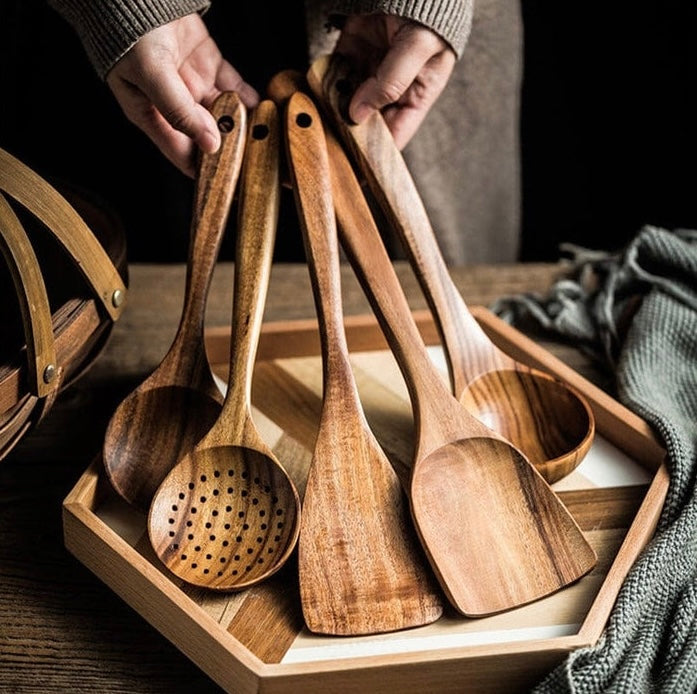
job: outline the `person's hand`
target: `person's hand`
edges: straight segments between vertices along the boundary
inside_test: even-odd
[[[143,131],[172,163],[189,176],[195,176],[195,146],[207,153],[215,152],[220,144],[220,135],[215,120],[207,108],[222,91],[237,91],[245,105],[251,108],[259,102],[259,95],[222,56],[199,15],[191,14],[154,29],[143,36],[109,71],[106,81],[128,119]]]
[[[346,20],[335,48],[336,52],[349,58],[365,79],[356,89],[349,106],[349,117],[357,123],[363,122],[374,110],[381,110],[399,149],[403,148],[418,129],[429,110],[443,90],[452,72],[457,56],[444,40],[425,26],[397,16],[381,14],[349,16]]]

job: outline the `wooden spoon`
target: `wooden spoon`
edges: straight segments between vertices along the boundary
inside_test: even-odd
[[[189,583],[219,590],[238,590],[251,586],[276,572],[290,556],[298,538],[300,518],[300,501],[294,484],[258,432],[251,414],[251,389],[253,368],[270,272],[279,205],[279,126],[276,106],[269,100],[260,103],[252,115],[241,185],[235,270],[230,367],[227,392],[219,418],[198,445],[172,469],[155,493],[148,520],[149,535],[155,552],[170,570]]]
[[[298,92],[289,98],[286,117],[287,151],[294,192],[304,238],[319,321],[323,367],[323,406],[304,498],[299,551],[300,590],[304,617],[310,631],[340,635],[385,632],[434,622],[442,613],[442,598],[410,522],[408,507],[400,482],[369,427],[362,409],[350,362],[343,321],[338,247],[326,148],[321,120],[309,97]]]
[[[236,93],[221,94],[211,109],[218,122],[222,137],[221,146],[215,154],[201,156],[196,186],[183,311],[175,338],[166,356],[152,374],[119,405],[111,419],[106,432],[103,450],[105,469],[113,487],[127,501],[146,511],[156,489],[174,464],[199,441],[210,428],[219,414],[222,397],[212,375],[205,352],[204,329],[206,301],[242,160],[246,127],[246,109]]]
[[[352,171],[333,148],[332,168],[334,200],[342,241],[394,351],[408,386],[415,414],[416,440],[410,485],[411,511],[423,545],[444,589],[454,606],[466,616],[482,616],[530,602],[556,591],[590,571],[596,562],[595,554],[576,523],[548,485],[519,450],[478,421],[451,395],[428,355],[364,197]]]
[[[549,483],[554,482],[572,471],[584,458],[592,443],[595,430],[594,416],[585,398],[573,387],[547,374],[515,360],[494,345],[469,311],[450,275],[441,253],[427,214],[411,175],[381,115],[376,113],[361,125],[350,125],[343,117],[346,99],[352,93],[350,65],[339,56],[324,56],[313,64],[307,76],[311,88],[327,109],[348,147],[353,153],[371,189],[391,224],[400,236],[431,309],[441,335],[450,373],[452,391],[469,410],[488,426],[502,434],[524,452]]]

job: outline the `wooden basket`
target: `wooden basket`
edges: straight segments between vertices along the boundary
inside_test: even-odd
[[[0,262],[0,291],[6,300],[0,303],[0,459],[6,456],[25,434],[45,416],[58,394],[92,364],[106,343],[112,327],[125,307],[127,272],[125,232],[112,212],[87,193],[63,186],[63,194],[10,154],[0,149]]]
[[[594,644],[599,639],[624,577],[651,536],[669,485],[662,449],[644,422],[547,352],[482,308],[472,311],[495,342],[512,356],[569,381],[588,397],[596,417],[598,437],[581,467],[553,487],[578,521],[599,556],[598,567],[575,584],[534,604],[482,619],[467,619],[449,610],[433,625],[394,633],[359,637],[317,636],[304,629],[298,592],[297,565],[292,561],[269,581],[240,593],[223,595],[188,586],[166,571],[149,546],[144,515],[127,506],[108,486],[99,459],[86,471],[64,502],[65,544],[72,553],[223,688],[233,693],[320,691],[343,692],[513,692],[526,690],[577,648]],[[265,324],[260,341],[253,396],[258,426],[302,492],[321,403],[321,365],[317,325],[313,320]],[[411,455],[412,414],[404,382],[373,316],[346,317],[347,336],[363,404],[371,426],[394,463]],[[207,331],[207,351],[218,375],[225,380],[229,355],[229,327]],[[427,312],[414,314],[427,344],[438,345],[438,336]],[[440,347],[430,347],[433,356],[445,368]]]

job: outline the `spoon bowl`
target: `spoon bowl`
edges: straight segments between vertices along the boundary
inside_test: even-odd
[[[211,427],[219,415],[222,397],[206,393],[188,386],[168,385],[158,386],[156,377],[152,386],[147,380],[120,404],[117,416],[110,421],[104,444],[105,460],[118,461],[118,483],[125,494],[141,508],[146,508],[161,480],[160,470],[169,471],[180,459],[183,451],[191,450]],[[145,475],[150,467],[157,467],[151,477]],[[157,452],[157,462],[152,464],[153,452]],[[127,477],[129,481],[127,490],[123,482]]]
[[[221,131],[221,145],[216,153],[201,155],[196,185],[184,303],[178,328],[171,346],[160,364],[116,409],[107,427],[103,448],[104,467],[113,489],[127,501],[146,512],[159,485],[178,460],[194,446],[215,422],[220,411],[222,396],[214,380],[206,355],[203,337],[207,296],[242,161],[247,110],[235,92],[223,92],[210,108]]]
[[[298,516],[297,494],[285,473],[270,454],[233,444],[195,450],[172,470],[153,501],[150,513],[150,538],[157,555],[171,571],[191,584],[219,590],[243,589],[254,584],[282,565],[294,548],[297,536]]]
[[[175,574],[189,583],[216,590],[237,591],[255,584],[276,572],[290,556],[297,542],[300,526],[300,501],[295,485],[258,432],[252,416],[251,399],[252,375],[270,272],[279,205],[279,127],[277,109],[271,100],[260,102],[252,114],[241,180],[235,268],[230,366],[226,396],[218,417],[204,438],[175,465],[159,486],[150,507],[148,528],[151,544],[162,562]]]
[[[490,428],[498,432],[523,451],[550,484],[571,472],[584,458],[592,444],[594,433],[594,419],[588,403],[569,386],[546,374],[532,370],[502,368],[486,372],[473,381],[461,392],[459,400],[471,413]]]
[[[595,425],[591,408],[579,392],[561,380],[551,388],[552,377],[513,359],[493,344],[471,314],[450,275],[416,186],[381,114],[377,112],[359,125],[351,125],[345,118],[347,100],[353,92],[355,77],[347,60],[336,54],[318,58],[307,73],[307,80],[317,98],[321,100],[364,175],[371,190],[387,219],[401,240],[432,312],[441,337],[449,370],[452,393],[468,407],[477,403],[473,413],[484,411],[490,424],[524,452],[540,473],[551,483],[572,471],[586,455],[594,437]],[[512,377],[511,370],[520,373],[519,381]]]

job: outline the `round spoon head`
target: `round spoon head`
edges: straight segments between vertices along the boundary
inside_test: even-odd
[[[183,456],[190,452],[215,423],[221,410],[221,403],[199,390],[180,386],[163,386],[151,388],[137,388],[117,408],[108,426],[104,443],[104,464],[107,475],[114,489],[128,502],[146,512],[159,485],[174,466]]]
[[[229,90],[218,95],[211,107],[211,114],[217,121],[221,136],[221,145],[215,153],[201,153],[196,181],[183,308],[176,335],[164,359],[140,387],[126,399],[114,414],[107,430],[103,449],[106,471],[115,489],[123,498],[145,510],[158,486],[175,463],[188,453],[209,430],[219,416],[222,399],[213,381],[205,354],[204,333],[207,296],[214,271],[241,165],[246,131],[246,109],[238,94]]]
[[[175,574],[189,583],[212,589],[233,591],[247,588],[276,572],[290,556],[298,538],[300,501],[294,486],[275,459],[256,450],[232,445],[196,450],[179,462],[165,479],[153,499],[148,520],[148,527],[151,543],[162,562]]]
[[[504,366],[526,371],[524,364],[515,364],[493,344],[472,316],[451,276],[414,179],[384,119],[377,113],[359,125],[349,125],[345,115],[345,105],[358,83],[352,62],[336,53],[318,58],[307,73],[308,83],[327,109],[383,211],[387,222],[400,237],[438,326],[449,365],[454,393],[475,415],[494,429],[512,440],[550,482],[567,474],[581,461],[590,446],[594,432],[593,418],[588,407],[583,405],[580,397],[550,386],[530,375],[519,378],[486,374],[476,386],[467,385],[488,370],[499,371]],[[514,392],[506,392],[509,384]]]
[[[557,591],[590,571],[596,563],[596,556],[573,519],[539,474],[517,450],[504,441],[481,436],[459,440],[443,445],[416,463],[411,484],[411,503],[417,529],[441,582],[454,606],[466,616],[480,617],[522,605]]]
[[[486,373],[470,384],[460,396],[460,401],[475,417],[508,440],[523,452],[549,484],[566,476],[582,461],[592,444],[595,428],[593,415],[587,402],[572,387],[536,370],[502,369]]]

